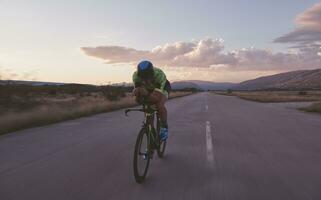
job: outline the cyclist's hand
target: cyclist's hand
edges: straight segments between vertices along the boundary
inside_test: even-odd
[[[144,96],[148,96],[149,94],[149,93],[143,86],[142,88],[141,86],[140,95]]]
[[[138,88],[134,88],[132,92],[133,97],[134,96],[138,96],[139,90],[138,92]]]
[[[136,87],[138,88],[134,88],[133,93],[134,96],[147,96],[148,94],[148,92],[145,88],[141,87]]]

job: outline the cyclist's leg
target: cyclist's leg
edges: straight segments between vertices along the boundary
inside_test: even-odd
[[[166,103],[167,98],[164,94],[159,91],[155,90],[150,94],[149,99],[150,103],[155,104],[157,107],[160,119],[161,119],[161,126],[165,128],[168,128],[167,121],[167,110],[165,106],[165,101]]]
[[[166,141],[166,140],[168,137],[168,133],[167,114],[167,110],[165,106],[165,103],[167,99],[167,96],[166,96],[161,92],[157,90],[155,90],[150,94],[149,99],[150,103],[155,104],[156,104],[158,112],[158,114],[160,118],[160,137],[162,141]]]
[[[147,93],[148,93],[146,89],[143,87],[137,87],[139,88],[135,88],[134,95],[136,95],[136,102],[140,104],[146,103],[155,104],[159,113],[159,116],[161,120],[161,126],[165,128],[168,128],[167,121],[167,110],[165,106],[165,103],[167,99],[167,96],[166,96],[161,92],[157,90],[154,90],[148,97],[148,99],[145,99]],[[144,101],[147,100],[147,102]]]

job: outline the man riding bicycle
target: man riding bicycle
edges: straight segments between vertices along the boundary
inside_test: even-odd
[[[133,75],[134,88],[133,93],[136,98],[136,102],[140,104],[155,104],[157,108],[161,120],[160,129],[160,134],[161,140],[165,141],[168,137],[167,111],[165,105],[167,99],[170,91],[170,84],[166,77],[165,73],[161,69],[154,67],[150,61],[141,61],[138,65],[136,70]]]

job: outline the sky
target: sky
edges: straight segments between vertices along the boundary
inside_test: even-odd
[[[0,79],[11,79],[98,84],[129,82],[137,64],[140,60],[149,59],[156,66],[164,70],[169,80],[173,81],[182,80],[206,80],[218,82],[238,82],[266,75],[295,70],[321,68],[321,2],[314,0],[260,0],[256,1],[250,0],[180,0],[174,1],[166,0],[158,1],[142,0],[132,1],[114,0],[69,1],[27,0],[0,0]]]

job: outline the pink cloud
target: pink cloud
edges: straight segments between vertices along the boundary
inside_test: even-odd
[[[294,21],[298,26],[296,29],[291,32],[284,35],[275,39],[274,42],[279,43],[284,43],[297,44],[297,46],[293,46],[299,48],[305,46],[316,45],[320,46],[321,42],[321,3],[318,3],[313,6],[297,16]]]
[[[301,26],[303,28],[308,28],[316,30],[321,30],[321,2],[314,5],[314,6],[308,9],[296,17],[295,22]]]
[[[275,39],[274,42],[279,43],[285,43],[292,44],[295,51],[286,53],[282,52],[273,52],[264,49],[248,48],[238,49],[228,52],[224,52],[224,43],[222,39],[214,39],[208,38],[190,42],[181,42],[169,43],[157,46],[149,51],[119,46],[81,47],[82,51],[87,55],[101,59],[108,63],[136,63],[144,59],[148,59],[158,65],[173,67],[178,67],[209,68],[239,71],[258,71],[263,70],[286,71],[300,69],[304,69],[321,68],[321,2],[299,14],[294,20],[298,27],[293,31]]]
[[[149,51],[136,50],[136,49],[118,46],[110,46],[88,47],[82,47],[81,49],[86,55],[91,56],[105,60],[108,63],[125,63],[136,62],[143,59],[148,59],[152,60],[157,63],[162,65],[173,66],[190,66],[207,67],[211,65],[220,64],[228,64],[236,62],[233,56],[229,54],[223,54],[224,46],[222,40],[205,39],[201,40],[192,42],[178,42],[171,44],[167,44],[158,46]]]
[[[167,44],[158,46],[149,51],[139,50],[132,48],[117,46],[82,47],[82,51],[87,55],[92,56],[103,60],[108,63],[114,64],[127,63],[136,63],[144,59],[150,59],[155,65],[174,67],[213,68],[219,68],[229,70],[280,70],[282,71],[300,69],[317,68],[321,66],[321,58],[318,54],[319,50],[318,46],[305,48],[301,48],[295,53],[272,52],[264,49],[248,48],[239,49],[228,52],[224,52],[224,44],[222,39],[210,39],[206,39],[190,42],[178,42],[171,44]]]

